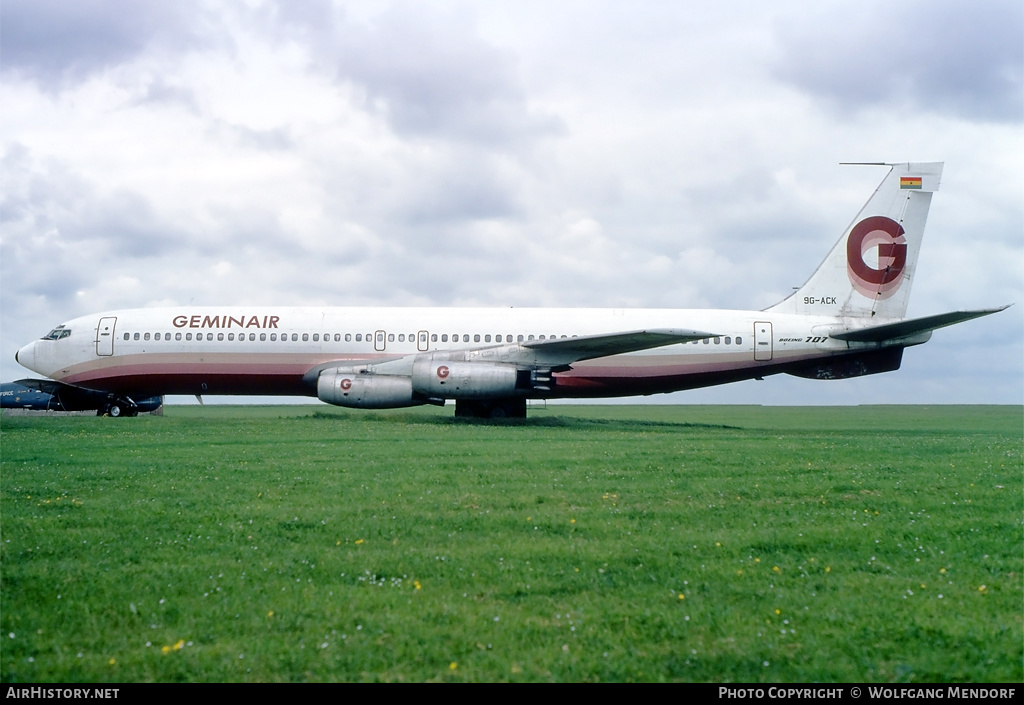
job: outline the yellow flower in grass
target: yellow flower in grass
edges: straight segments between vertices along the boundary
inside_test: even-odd
[[[171,645],[166,645],[161,648],[162,653],[167,654],[173,651],[181,650],[185,643],[184,640],[178,640],[175,644]]]

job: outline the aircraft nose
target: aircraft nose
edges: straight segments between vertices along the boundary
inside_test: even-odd
[[[35,359],[34,348],[35,344],[34,342],[24,346],[15,353],[15,360],[21,365],[29,369],[35,369],[33,367]]]

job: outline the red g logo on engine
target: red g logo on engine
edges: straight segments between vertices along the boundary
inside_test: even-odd
[[[442,365],[437,368],[436,373],[438,377],[442,380],[446,379],[450,373],[449,367]]]
[[[340,383],[340,388],[345,391],[351,390],[352,382],[349,378],[344,378]]]
[[[854,226],[848,238],[847,249],[848,275],[855,289],[865,297],[883,299],[893,295],[901,285],[907,260],[907,246],[903,227],[892,219],[882,216],[873,216],[864,219]],[[873,247],[877,247],[877,267],[867,264],[864,257]]]

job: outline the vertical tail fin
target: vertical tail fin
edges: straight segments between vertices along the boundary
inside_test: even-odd
[[[932,195],[939,188],[943,162],[888,164],[892,169],[806,284],[783,301],[766,310],[773,312],[891,319],[905,316],[918,255]]]

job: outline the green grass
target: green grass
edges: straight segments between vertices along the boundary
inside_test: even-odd
[[[520,422],[468,423],[451,418],[451,408],[361,413],[325,407],[206,407],[168,407],[165,416],[130,419],[2,417],[0,489],[0,668],[3,681],[737,681],[991,682],[1024,680],[1022,621],[1024,414],[1021,407],[873,407],[831,408],[551,406]]]

